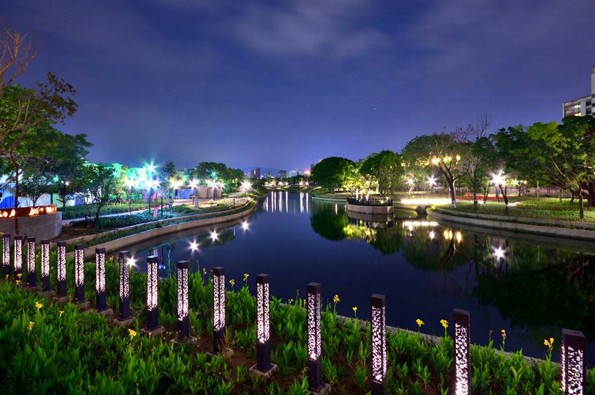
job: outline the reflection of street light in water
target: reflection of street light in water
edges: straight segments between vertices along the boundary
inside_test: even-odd
[[[212,241],[213,242],[217,241],[219,236],[216,230],[214,230],[210,232],[210,237]]]
[[[199,247],[199,245],[196,241],[192,241],[191,243],[190,241],[190,245],[189,247],[193,253],[194,252],[197,251]]]
[[[241,225],[243,230],[245,231],[249,230],[249,223],[247,221],[243,221]]]
[[[436,235],[434,231],[435,230],[431,230],[428,235],[430,240],[434,240],[434,239]]]
[[[498,261],[503,260],[505,259],[506,255],[506,249],[504,249],[500,246],[496,247],[492,247],[493,253],[493,255]]]

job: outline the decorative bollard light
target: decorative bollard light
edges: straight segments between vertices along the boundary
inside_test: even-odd
[[[586,393],[585,384],[585,354],[586,340],[583,332],[567,329],[562,329],[561,363],[562,373],[562,391],[565,395],[570,394],[582,395]]]
[[[21,276],[23,271],[22,268],[22,254],[23,240],[23,236],[15,236],[13,240],[14,242],[14,268],[15,276],[19,277],[19,273]]]
[[[386,304],[384,295],[374,294],[370,297],[371,309],[371,354],[372,382],[371,395],[382,395],[386,394],[387,354],[386,343]]]
[[[58,293],[57,295],[60,299],[67,296],[66,270],[66,241],[59,241],[57,244],[57,271]]]
[[[455,359],[454,363],[455,377],[455,395],[466,395],[471,394],[471,380],[470,357],[470,316],[468,311],[456,309],[453,311],[454,331],[454,353]]]
[[[216,354],[222,352],[225,341],[226,318],[225,313],[225,276],[223,267],[215,267],[213,270],[213,290],[214,294],[213,327],[213,353]]]
[[[34,237],[28,237],[27,240],[27,265],[28,283],[29,287],[33,288],[37,286],[36,277],[36,268],[35,255],[36,241]]]
[[[308,358],[307,363],[309,388],[315,392],[320,391],[325,385],[322,380],[321,357],[321,285],[317,283],[309,283],[307,286],[307,320],[308,342]]]
[[[149,331],[155,331],[158,327],[158,286],[158,259],[157,255],[147,256],[147,329]]]
[[[74,269],[75,287],[75,300],[80,303],[84,301],[84,246],[81,244],[77,244],[75,247],[75,265]]]
[[[188,286],[189,260],[182,260],[177,263],[177,293],[178,299],[177,307],[178,327],[179,333],[178,338],[181,340],[189,339],[190,335],[189,315]]]
[[[262,372],[266,372],[271,369],[270,354],[270,326],[269,309],[270,307],[269,274],[259,274],[256,279],[257,318],[257,363],[256,368]]]
[[[119,254],[119,287],[120,309],[118,317],[118,321],[126,321],[131,319],[129,286],[131,258],[129,251],[121,251]]]
[[[11,274],[10,253],[10,249],[11,235],[7,233],[6,233],[2,235],[3,247],[2,253],[3,265],[3,276],[6,277],[6,276]]]
[[[50,244],[49,240],[42,240],[40,243],[41,267],[42,287],[44,292],[50,292]]]
[[[96,264],[96,299],[97,311],[100,312],[107,310],[106,299],[106,257],[105,248],[96,248],[95,260]]]

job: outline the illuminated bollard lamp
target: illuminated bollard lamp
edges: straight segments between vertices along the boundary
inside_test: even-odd
[[[49,240],[42,240],[40,243],[41,277],[42,285],[42,290],[45,292],[51,292],[50,285],[50,244]]]
[[[586,372],[585,357],[586,340],[583,332],[566,329],[562,329],[561,361],[562,375],[562,390],[563,394],[570,394],[581,395],[586,394],[585,381]]]
[[[130,266],[132,262],[130,254],[128,251],[120,251],[119,254],[119,312],[117,320],[120,322],[132,320],[130,308]]]
[[[67,297],[67,290],[66,267],[66,241],[59,241],[57,244],[57,277],[58,287],[57,298],[63,298]]]
[[[36,246],[36,239],[33,237],[29,237],[27,240],[27,267],[28,285],[30,288],[34,288],[37,286],[36,275],[36,256],[35,252]]]
[[[22,258],[23,236],[15,236],[13,240],[14,244],[14,271],[16,278],[20,280],[23,272],[22,265]]]
[[[79,303],[84,303],[84,246],[81,244],[77,244],[75,247],[75,253],[74,251],[75,259],[74,271],[75,293],[75,301]]]
[[[11,235],[7,233],[2,235],[3,246],[2,253],[3,273],[3,277],[9,276],[11,274],[10,249]]]
[[[322,377],[322,370],[321,366],[322,354],[321,349],[322,345],[321,340],[321,284],[312,282],[307,285],[307,307],[308,355],[307,363],[308,373],[308,380],[309,390],[316,393],[325,393],[330,391],[330,385],[323,382]]]
[[[386,394],[387,354],[386,341],[386,303],[384,295],[374,294],[370,296],[371,314],[371,358],[372,380],[371,395],[382,395]]]
[[[189,311],[189,302],[188,298],[189,294],[188,282],[189,264],[189,260],[184,260],[177,262],[177,302],[178,338],[180,341],[184,341],[190,338]]]
[[[454,391],[455,395],[466,395],[471,394],[471,376],[470,353],[470,316],[468,311],[456,309],[453,311],[454,331],[454,376],[455,374]]]
[[[106,299],[106,252],[105,248],[96,248],[95,252],[96,278],[95,286],[96,290],[96,307],[98,312],[103,312],[107,310]]]
[[[257,335],[257,342],[256,346],[257,358],[257,363],[250,368],[250,372],[258,376],[262,376],[269,378],[277,368],[277,365],[271,363],[270,358],[270,279],[268,274],[259,274],[256,278],[256,291]]]
[[[158,256],[152,255],[147,257],[147,299],[146,304],[147,312],[147,326],[141,332],[151,335],[159,334],[164,332],[164,328],[159,326],[158,318],[159,314],[158,301]]]
[[[225,311],[225,275],[223,267],[215,267],[213,270],[213,296],[214,300],[213,315],[213,354],[217,354],[223,351],[223,349],[225,342],[226,318]]]

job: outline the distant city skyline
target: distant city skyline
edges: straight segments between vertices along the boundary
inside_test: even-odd
[[[354,0],[317,1],[233,2],[174,0],[151,0],[140,2],[74,0],[63,2],[5,0],[0,7],[4,24],[28,34],[40,52],[18,83],[28,86],[43,80],[49,70],[72,84],[77,90],[78,113],[57,129],[70,133],[86,133],[93,144],[88,159],[93,162],[116,162],[132,166],[171,160],[180,168],[189,168],[206,161],[222,162],[233,168],[305,169],[327,156],[342,156],[356,161],[384,149],[400,152],[405,144],[418,135],[464,128],[486,114],[491,118],[490,133],[509,126],[561,120],[560,103],[587,95],[591,71],[595,61],[594,27],[595,2],[588,0],[565,2],[554,0],[517,2],[464,0],[411,2],[393,1],[365,2]]]

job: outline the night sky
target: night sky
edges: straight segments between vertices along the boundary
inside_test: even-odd
[[[173,160],[179,168],[193,166],[202,161],[219,161],[235,167],[309,168],[310,164],[329,156],[343,156],[357,161],[384,148],[399,152],[408,141],[417,135],[463,127],[487,113],[491,119],[491,131],[512,125],[561,120],[562,101],[590,94],[590,73],[595,60],[595,0],[555,0],[503,1],[497,0],[345,1],[285,1],[113,0],[1,0],[0,15],[5,23],[31,35],[41,51],[19,83],[30,87],[50,70],[76,86],[79,112],[58,129],[71,133],[86,133],[93,145],[88,159],[95,162],[118,162],[133,166]]]

